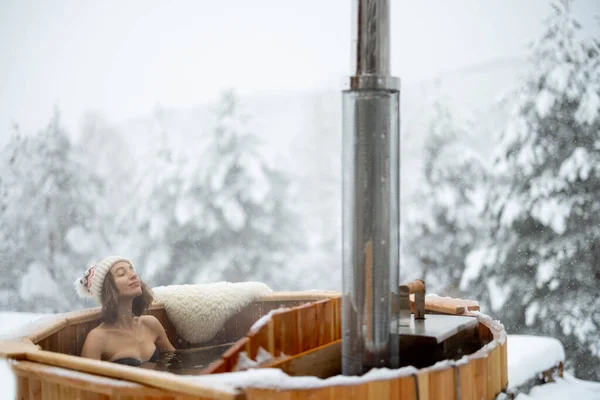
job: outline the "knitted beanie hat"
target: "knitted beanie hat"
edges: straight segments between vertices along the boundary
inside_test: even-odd
[[[100,304],[101,302],[102,290],[105,277],[110,270],[117,262],[124,261],[132,265],[131,261],[126,258],[119,256],[109,256],[87,269],[83,275],[74,282],[75,289],[80,298],[95,298]]]

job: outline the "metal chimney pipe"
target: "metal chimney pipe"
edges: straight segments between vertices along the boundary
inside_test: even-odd
[[[350,77],[348,90],[343,91],[343,201],[343,247],[342,352],[342,371],[344,375],[360,375],[375,367],[399,368],[399,338],[398,334],[399,302],[399,113],[400,81],[390,75],[389,0],[353,0],[354,33],[353,42],[354,75]]]

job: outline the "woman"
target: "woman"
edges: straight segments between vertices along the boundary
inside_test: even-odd
[[[75,282],[76,290],[81,297],[92,297],[101,303],[103,322],[88,333],[81,353],[82,357],[109,361],[132,366],[140,366],[146,362],[156,361],[161,351],[176,351],[170,342],[162,325],[153,315],[141,315],[153,301],[152,290],[140,280],[131,262],[125,258],[117,256],[111,256],[89,268],[80,279]]]

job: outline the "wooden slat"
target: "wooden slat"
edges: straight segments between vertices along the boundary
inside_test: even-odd
[[[334,335],[333,340],[341,339],[342,335],[341,333],[342,327],[341,328],[342,322],[342,308],[341,310],[342,301],[341,297],[337,297],[332,299],[334,315]]]
[[[480,400],[489,398],[487,391],[488,386],[487,383],[487,357],[479,357],[477,358],[473,358],[470,362],[472,365],[473,387],[476,399]]]
[[[51,383],[44,380],[42,380],[41,383],[41,388],[42,396],[43,400],[58,400],[57,396],[55,396],[54,391],[54,385]]]
[[[276,356],[282,353],[286,355],[295,355],[299,353],[300,349],[298,341],[298,312],[294,307],[286,312],[274,314],[271,319],[274,329],[275,349],[271,354],[276,355]]]
[[[317,316],[317,310],[314,303],[309,303],[297,307],[298,331],[298,343],[300,352],[304,352],[317,347],[317,337],[318,333]]]
[[[412,400],[420,400],[419,394],[417,393],[418,377],[414,376],[407,376],[400,378],[394,379],[394,382],[397,382],[398,393],[402,396],[401,399]]]
[[[482,322],[480,320],[479,325],[479,338],[481,343],[484,344],[488,343],[493,339],[493,335],[489,327]]]
[[[316,302],[315,304],[317,312],[317,324],[318,330],[317,345],[320,346],[327,344],[333,341],[334,336],[335,326],[333,320],[334,316],[333,305],[332,301],[328,299]]]
[[[252,332],[247,335],[248,341],[245,347],[248,353],[248,356],[255,361],[259,348],[261,347],[272,354],[278,354],[276,344],[274,330],[274,321],[271,319],[257,330],[256,332]]]
[[[407,386],[402,379],[376,380],[364,382],[360,384],[342,386],[336,387],[336,394],[342,398],[359,398],[364,395],[364,400],[389,399],[403,399],[411,400],[417,398],[414,397],[415,389],[414,379],[412,377],[408,377],[410,384]]]
[[[379,380],[366,383],[367,389],[367,399],[391,399],[395,395],[400,398],[398,390],[395,386],[396,386],[396,382],[393,380]]]
[[[246,399],[249,400],[333,400],[336,398],[332,396],[332,388],[326,388],[305,389],[287,390],[278,390],[262,388],[247,388],[245,391]]]
[[[42,399],[41,386],[41,381],[37,376],[36,378],[30,377],[29,380],[29,396],[30,400],[37,400]]]
[[[19,375],[15,376],[16,380],[16,398],[20,400],[29,400],[30,396],[29,395],[29,379],[25,376],[17,376]]]
[[[429,400],[456,400],[456,384],[455,371],[453,367],[446,367],[445,369],[429,371]]]
[[[460,388],[460,400],[476,400],[473,379],[474,379],[473,372],[473,362],[462,364],[458,367],[459,380]]]
[[[403,377],[386,380],[379,380],[366,383],[368,390],[368,400],[387,399],[418,400],[416,389],[416,382],[414,376],[407,376]]]
[[[425,370],[419,370],[416,375],[417,375],[418,395],[419,400],[430,400],[429,385],[430,387],[429,380],[429,372]]]
[[[508,342],[507,344],[508,339],[506,337],[504,342],[501,346],[500,354],[501,360],[501,386],[502,390],[505,390],[508,386],[508,367],[507,352]]]
[[[493,400],[496,396],[501,390],[501,367],[500,352],[500,348],[497,344],[488,354],[487,361],[487,391],[489,400]]]
[[[338,399],[361,400],[372,400],[369,397],[369,389],[368,384],[364,384],[356,385],[352,385],[334,386],[330,388],[330,399]]]
[[[248,400],[292,400],[291,394],[293,393],[287,392],[287,393],[270,389],[260,388],[246,388],[244,390],[245,398]]]

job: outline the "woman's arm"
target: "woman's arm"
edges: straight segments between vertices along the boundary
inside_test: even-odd
[[[167,336],[164,328],[160,322],[155,316],[147,315],[143,317],[149,326],[156,335],[157,337],[155,344],[159,351],[174,351],[176,350],[169,340]]]
[[[81,354],[81,357],[89,358],[98,360],[102,360],[102,354],[104,343],[104,334],[101,330],[93,329],[88,334],[84,343]]]

